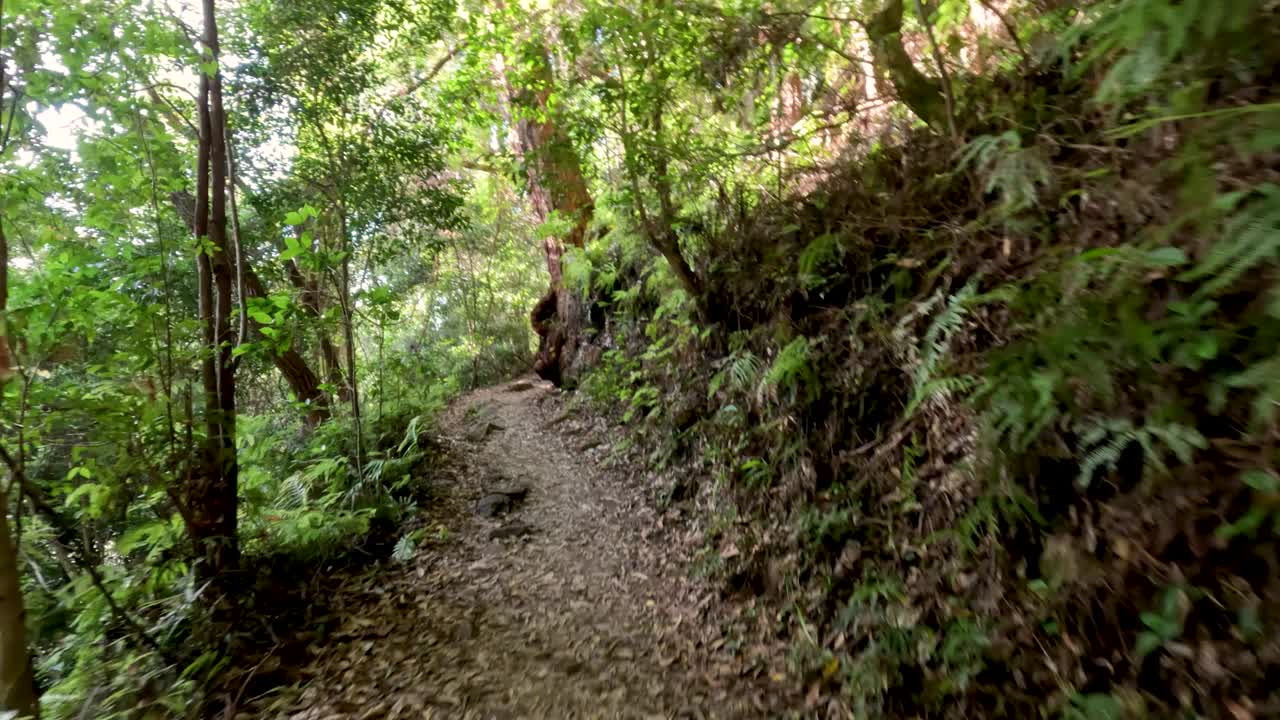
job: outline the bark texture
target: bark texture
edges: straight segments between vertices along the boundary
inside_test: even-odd
[[[5,489],[10,483],[0,476],[0,710],[15,710],[21,715],[38,716],[38,708],[30,659],[25,636],[25,608],[21,592],[17,554],[8,524],[8,501]],[[6,327],[8,249],[2,223],[0,225],[0,399],[3,399],[3,387],[12,370]],[[0,93],[4,84],[0,80]]]
[[[527,87],[514,88],[505,79],[511,106],[516,110],[514,148],[524,166],[527,190],[535,215],[544,223],[554,212],[571,223],[569,231],[562,237],[547,236],[542,242],[550,281],[548,289],[531,314],[531,323],[539,338],[539,346],[534,362],[534,370],[542,377],[558,385],[574,383],[579,372],[577,358],[585,342],[585,303],[562,280],[562,262],[565,246],[583,247],[593,212],[593,202],[572,140],[558,123],[548,102],[555,83],[545,45],[533,42],[528,59],[533,70]]]
[[[37,698],[34,689],[32,669],[26,642],[24,621],[25,613],[19,580],[16,551],[11,537],[7,519],[8,503],[2,484],[0,484],[0,710],[15,710],[22,716],[36,717],[38,712]]]
[[[904,11],[903,0],[888,0],[884,7],[868,21],[866,28],[872,47],[875,63],[888,73],[899,99],[926,123],[935,128],[947,128],[949,116],[942,84],[936,79],[928,77],[917,68],[903,43],[901,32]]]
[[[189,479],[187,522],[197,559],[198,576],[221,585],[227,572],[236,569],[239,563],[238,528],[238,467],[235,449],[235,365],[231,356],[236,338],[230,322],[234,273],[229,259],[233,250],[228,244],[226,205],[227,158],[225,143],[225,115],[222,104],[220,72],[202,75],[200,93],[200,136],[195,224],[197,237],[207,240],[213,255],[222,259],[214,263],[209,252],[201,252],[198,257],[200,313],[208,353],[201,368],[205,401],[204,414],[206,435],[197,467]],[[219,46],[213,0],[204,0],[205,45],[212,59],[217,60]]]

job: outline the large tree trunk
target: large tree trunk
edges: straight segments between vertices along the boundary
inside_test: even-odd
[[[206,251],[198,256],[201,319],[208,353],[202,367],[206,436],[197,471],[192,474],[188,490],[188,524],[197,557],[198,576],[207,581],[222,581],[226,573],[239,567],[239,550],[237,532],[238,490],[238,469],[235,447],[235,381],[232,354],[236,336],[230,323],[233,277],[226,228],[226,195],[227,161],[225,140],[225,115],[222,103],[220,70],[201,75],[200,100],[200,140],[198,164],[198,190],[195,221],[197,238],[206,239],[213,253],[223,259],[215,263]],[[204,0],[205,45],[213,62],[218,61],[218,38],[213,0]]]
[[[565,246],[583,247],[593,212],[593,202],[571,139],[558,123],[548,103],[555,83],[545,45],[534,42],[527,58],[533,69],[531,87],[514,88],[505,76],[505,69],[499,66],[511,105],[516,108],[514,149],[523,162],[527,183],[527,191],[536,216],[541,221],[547,220],[553,212],[572,223],[568,234],[561,238],[549,236],[542,241],[550,283],[548,289],[531,314],[531,324],[540,339],[533,369],[542,377],[559,385],[576,381],[577,368],[576,357],[585,340],[583,299],[564,285],[562,278],[562,259]]]
[[[21,590],[16,549],[10,534],[7,517],[9,507],[5,488],[11,484],[4,477],[0,482],[0,711],[9,710],[17,711],[20,716],[38,717],[38,708],[30,659],[25,636],[25,610]],[[0,218],[0,402],[2,402],[4,384],[13,372],[6,327],[8,247]],[[0,100],[6,88],[2,66],[0,62]]]

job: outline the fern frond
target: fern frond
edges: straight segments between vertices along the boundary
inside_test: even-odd
[[[808,338],[801,336],[793,340],[781,350],[766,373],[761,386],[761,391],[768,387],[775,389],[786,388],[797,393],[803,388],[807,395],[812,395],[816,390],[816,374],[812,365],[812,347]]]
[[[1151,466],[1162,472],[1168,472],[1169,468],[1163,456],[1170,451],[1180,463],[1186,464],[1192,461],[1195,450],[1207,448],[1207,440],[1194,428],[1176,423],[1148,423],[1138,427],[1128,418],[1088,418],[1078,428],[1082,448],[1088,448],[1082,461],[1076,483],[1081,489],[1087,488],[1098,470],[1115,471],[1123,454],[1135,442],[1143,451],[1144,475]]]
[[[916,391],[904,412],[904,416],[911,416],[923,402],[936,395],[947,397],[963,394],[976,387],[979,381],[974,376],[966,375],[965,376],[947,377],[931,381]]]
[[[1280,358],[1273,357],[1248,367],[1243,371],[1226,379],[1225,387],[1231,389],[1250,389],[1257,392],[1252,404],[1252,423],[1255,430],[1268,426],[1275,420],[1276,409],[1280,404]]]
[[[999,212],[1008,217],[1037,205],[1039,197],[1038,188],[1052,184],[1052,174],[1049,167],[1034,147],[1024,148],[1019,133],[1011,130],[997,136],[985,135],[974,139],[958,157],[957,163],[960,170],[973,165],[985,178],[984,189],[985,193],[996,193],[1000,198]]]
[[[822,280],[819,273],[823,266],[838,259],[844,250],[835,235],[828,233],[820,236],[811,241],[801,253],[798,259],[798,267],[801,280],[807,288],[821,284]]]
[[[284,509],[297,509],[306,505],[308,498],[308,485],[307,480],[302,473],[293,473],[282,482],[278,491],[275,505]]]
[[[415,537],[415,533],[406,533],[400,537],[396,544],[392,553],[392,558],[400,562],[407,562],[413,559],[416,553],[417,545]]]
[[[962,289],[950,298],[943,310],[932,321],[923,338],[920,364],[916,372],[912,399],[908,403],[906,414],[910,415],[928,396],[941,392],[948,394],[969,390],[976,385],[976,381],[969,377],[949,378],[935,381],[934,376],[949,354],[951,340],[963,326],[970,304],[977,295],[978,278],[973,278]]]
[[[1194,268],[1180,275],[1178,279],[1184,282],[1207,281],[1196,291],[1199,296],[1212,295],[1228,287],[1243,275],[1261,263],[1280,255],[1280,187],[1268,183],[1259,189],[1264,198],[1247,205],[1229,222],[1224,232],[1224,239]]]
[[[750,387],[761,370],[761,363],[758,357],[748,350],[739,355],[730,366],[730,375],[734,387],[741,390]]]

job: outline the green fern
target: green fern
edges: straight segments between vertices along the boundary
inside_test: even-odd
[[[799,274],[801,282],[806,288],[813,288],[822,284],[824,280],[819,271],[825,266],[839,259],[843,252],[843,248],[835,234],[826,233],[816,238],[809,243],[799,256],[798,261]]]
[[[745,389],[751,386],[755,378],[759,375],[761,368],[761,361],[749,350],[736,357],[729,367],[729,373],[733,386],[738,389]]]
[[[562,280],[565,286],[582,294],[588,293],[591,287],[594,269],[591,259],[585,252],[577,248],[569,248],[563,255],[561,265]]]
[[[1143,451],[1144,476],[1152,466],[1165,473],[1169,468],[1163,457],[1170,452],[1183,464],[1190,463],[1196,450],[1207,448],[1207,440],[1194,428],[1176,423],[1148,424],[1138,427],[1128,418],[1090,418],[1081,422],[1081,447],[1085,449],[1085,454],[1076,483],[1081,489],[1088,487],[1097,471],[1103,469],[1114,472],[1124,451],[1136,442]]]
[[[935,395],[939,395],[944,397],[959,396],[972,390],[979,385],[979,380],[971,375],[941,378],[930,381],[915,391],[904,412],[904,416],[910,416],[917,410],[922,403]]]
[[[1103,102],[1119,101],[1151,90],[1171,66],[1186,57],[1211,52],[1224,37],[1244,31],[1246,24],[1262,4],[1259,0],[1242,0],[1233,3],[1220,0],[1127,0],[1109,5],[1093,23],[1080,28],[1093,37],[1092,50],[1086,58],[1086,65],[1118,55],[1099,87],[1096,98]]]
[[[1183,282],[1205,281],[1197,290],[1197,296],[1202,297],[1213,295],[1230,286],[1244,274],[1259,265],[1280,255],[1280,187],[1269,183],[1257,188],[1262,197],[1247,205],[1228,221],[1222,241],[1216,244],[1207,256],[1193,268],[1181,274],[1178,279]]]
[[[964,392],[976,386],[976,380],[969,376],[937,379],[933,378],[949,354],[951,340],[962,327],[970,305],[977,295],[977,277],[949,299],[944,309],[932,321],[923,339],[920,364],[915,374],[913,395],[904,414],[911,415],[925,399],[935,394],[947,394]]]
[[[727,380],[732,390],[743,391],[752,386],[761,369],[761,363],[758,357],[749,350],[744,349],[731,354],[720,371],[713,376],[709,384],[708,393],[708,398],[712,397],[717,394]]]
[[[419,529],[402,535],[397,542],[392,553],[392,558],[399,562],[409,562],[415,557],[417,550],[417,543],[425,533],[424,529]]]
[[[811,398],[817,391],[817,376],[812,363],[812,346],[808,338],[802,336],[793,340],[781,350],[766,373],[761,388],[788,389],[795,394],[803,392],[806,397]]]
[[[309,485],[308,478],[302,473],[293,473],[281,483],[273,505],[285,509],[298,509],[307,504],[309,497]]]
[[[1243,371],[1227,378],[1224,384],[1225,388],[1253,390],[1257,393],[1252,404],[1252,423],[1255,430],[1260,430],[1271,425],[1274,421],[1276,408],[1280,405],[1280,357],[1273,357],[1248,367]]]
[[[1039,187],[1052,185],[1052,175],[1049,167],[1035,147],[1025,149],[1017,132],[1011,130],[997,136],[985,135],[975,138],[958,156],[958,166],[962,170],[972,165],[985,177],[984,191],[988,193],[996,192],[1001,201],[997,210],[1001,215],[1008,217],[1036,206],[1039,201]]]

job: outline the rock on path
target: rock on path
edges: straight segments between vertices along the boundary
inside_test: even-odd
[[[359,588],[334,600],[346,624],[315,651],[306,682],[294,692],[259,707],[256,717],[320,720],[390,718],[767,718],[771,680],[749,670],[722,648],[704,610],[714,596],[688,578],[682,550],[659,534],[656,515],[638,482],[623,473],[603,469],[593,459],[606,453],[577,451],[583,436],[567,437],[559,394],[546,383],[528,379],[478,391],[457,402],[446,415],[445,429],[460,451],[464,463],[429,511],[435,526],[413,562],[383,564]],[[526,491],[503,518],[478,517],[476,503],[503,483]]]

